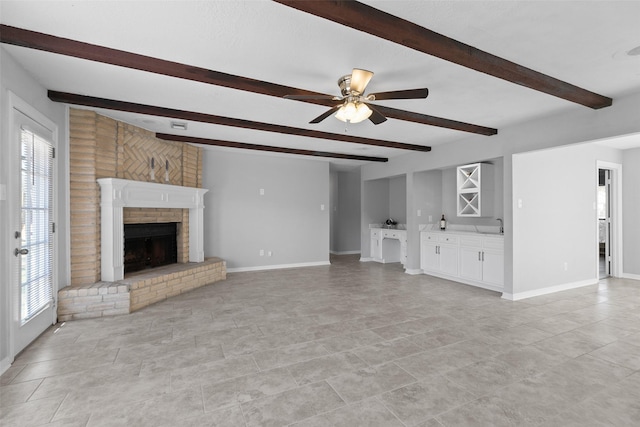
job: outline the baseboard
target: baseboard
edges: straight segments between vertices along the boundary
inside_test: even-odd
[[[358,250],[354,250],[356,251],[330,251],[330,254],[337,255],[354,255],[362,253]]]
[[[480,282],[471,280],[457,276],[452,276],[436,272],[426,271],[423,270],[423,274],[444,279],[463,284],[477,287],[488,290],[503,293],[503,285],[495,285],[483,282]]]
[[[1,375],[8,370],[11,365],[11,362],[9,358],[7,357],[0,361],[0,375]]]
[[[244,272],[254,271],[273,270],[277,269],[298,268],[304,267],[325,266],[330,265],[330,261],[322,261],[318,262],[302,263],[291,264],[271,265],[261,266],[247,267],[231,268],[227,268],[227,273]]]
[[[360,262],[370,262],[374,260],[373,258],[369,257],[361,257],[360,260]]]
[[[627,279],[640,280],[640,275],[638,274],[627,273],[623,273],[621,277],[622,278]]]
[[[405,273],[411,275],[416,275],[423,274],[423,270],[421,269],[405,269]]]
[[[597,284],[599,280],[595,279],[588,279],[586,280],[580,281],[547,287],[530,291],[522,292],[513,294],[509,293],[503,293],[502,298],[509,300],[515,301],[538,296],[554,293],[558,292],[577,288],[585,286]]]

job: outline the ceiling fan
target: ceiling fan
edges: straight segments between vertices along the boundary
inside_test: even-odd
[[[341,92],[341,96],[319,95],[285,95],[285,99],[316,99],[340,101],[341,102],[308,123],[314,124],[319,123],[334,113],[336,118],[344,122],[357,123],[368,119],[376,125],[385,122],[387,118],[368,102],[373,101],[399,99],[422,99],[428,97],[428,88],[391,91],[371,94],[365,96],[365,90],[374,73],[366,70],[354,68],[352,74],[341,77],[337,82]]]

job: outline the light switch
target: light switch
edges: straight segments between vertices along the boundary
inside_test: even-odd
[[[417,211],[417,216],[420,217],[421,215],[421,211],[419,208]]]

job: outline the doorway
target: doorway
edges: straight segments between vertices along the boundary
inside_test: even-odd
[[[611,276],[611,245],[612,241],[611,228],[611,170],[607,169],[598,169],[597,205],[598,227],[598,278],[603,279]]]
[[[615,163],[597,161],[597,185],[596,210],[597,232],[597,278],[602,279],[609,277],[619,277],[622,271],[622,186],[621,182],[622,172],[622,165]]]
[[[55,218],[55,147],[56,125],[16,97],[10,96],[12,118],[11,122],[10,155],[12,159],[10,170],[9,188],[11,240],[11,329],[10,352],[12,358],[56,321],[56,287]]]

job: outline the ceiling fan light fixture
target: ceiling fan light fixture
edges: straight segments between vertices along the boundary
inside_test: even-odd
[[[335,116],[339,120],[345,122],[354,123],[358,123],[363,121],[369,118],[372,114],[372,110],[365,104],[360,102],[356,103],[352,102],[348,102],[339,108]]]

